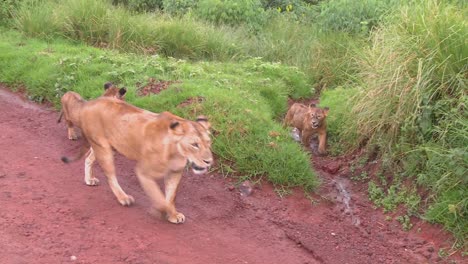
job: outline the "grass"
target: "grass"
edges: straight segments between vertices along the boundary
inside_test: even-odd
[[[58,109],[60,95],[69,90],[74,90],[86,98],[97,97],[101,92],[103,83],[110,81],[130,88],[126,99],[131,103],[154,112],[169,111],[187,118],[194,118],[200,114],[208,115],[218,135],[214,139],[213,150],[219,159],[218,164],[229,166],[229,170],[237,175],[252,178],[264,178],[283,188],[302,186],[307,191],[311,191],[318,185],[318,181],[310,167],[309,157],[290,137],[288,132],[276,121],[286,109],[288,95],[310,96],[311,92],[304,74],[295,68],[265,62],[259,59],[252,59],[242,63],[221,63],[207,62],[191,63],[183,60],[167,59],[156,56],[141,56],[100,50],[82,45],[73,45],[66,41],[57,40],[52,43],[22,37],[17,33],[2,29],[0,41],[0,80],[12,86],[23,84],[33,99],[51,101]],[[157,95],[142,97],[136,97],[136,82],[144,82],[150,77],[162,80],[175,80],[180,81]],[[184,107],[178,105],[193,97],[203,97],[203,102],[196,102]]]
[[[352,56],[352,49],[367,44],[360,37],[338,32],[322,32],[319,27],[312,24],[302,24],[294,22],[285,15],[272,15],[264,26],[254,34],[248,24],[235,27],[214,24],[197,19],[193,16],[187,15],[179,19],[160,12],[154,13],[134,14],[123,7],[117,7],[104,0],[66,0],[57,2],[53,1],[25,1],[14,13],[13,26],[28,36],[39,37],[47,40],[59,37],[64,37],[90,45],[115,49],[122,51],[149,54],[158,54],[182,59],[199,60],[236,61],[251,57],[261,57],[273,63],[278,62],[297,67],[307,74],[318,88],[350,82],[348,77],[356,73],[356,69]]]
[[[467,10],[435,1],[426,1],[416,5],[404,6],[394,16],[389,18],[386,26],[374,32],[371,40],[373,44],[361,54],[360,71],[362,88],[352,101],[352,110],[343,118],[355,121],[359,142],[367,142],[367,146],[378,150],[382,158],[387,160],[386,170],[410,179],[418,185],[430,190],[430,195],[423,199],[422,206],[426,211],[424,218],[429,221],[441,223],[458,237],[458,246],[465,244],[465,240],[468,235],[467,199],[468,147],[468,117],[466,113],[467,94],[468,50],[466,43],[468,36],[468,25],[465,14]],[[391,197],[392,188],[391,184],[386,193]]]

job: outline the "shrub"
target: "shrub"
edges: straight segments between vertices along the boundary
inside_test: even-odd
[[[431,190],[431,196],[426,198],[426,206],[430,206],[426,216],[428,220],[441,222],[461,239],[466,236],[467,224],[466,173],[468,169],[468,119],[466,108],[468,100],[466,92],[467,75],[468,71],[466,41],[468,37],[468,25],[463,9],[436,1],[426,1],[402,7],[400,11],[390,18],[388,26],[374,32],[372,36],[373,45],[362,55],[361,68],[363,88],[353,102],[354,108],[348,118],[356,121],[359,135],[362,142],[368,142],[368,146],[377,147],[381,152],[392,159],[394,169],[400,167],[406,176],[416,178],[418,184]]]
[[[14,0],[3,0],[1,1],[0,2],[0,24],[6,24],[11,17],[12,12],[18,5],[20,1]]]
[[[205,20],[219,24],[225,24],[233,26],[239,25],[244,23],[249,25],[256,29],[260,28],[264,21],[264,11],[259,0],[240,0],[236,1],[222,0],[200,0],[198,7],[196,11],[197,16]]]
[[[151,12],[162,8],[163,6],[163,0],[114,0],[111,2],[115,5],[117,5],[122,4],[127,7],[131,10],[138,12]]]
[[[365,0],[361,1],[347,0],[331,0],[329,1],[325,1],[320,4],[321,10],[320,15],[318,18],[318,22],[321,26],[323,30],[336,30],[354,33],[368,33],[373,28],[379,24],[384,14],[398,6],[399,0],[388,0],[384,1],[378,0]]]
[[[166,13],[173,15],[183,15],[189,12],[197,7],[199,0],[163,0],[163,8]]]

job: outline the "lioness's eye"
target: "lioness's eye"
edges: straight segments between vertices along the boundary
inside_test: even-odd
[[[191,145],[195,148],[199,148],[199,147],[198,143],[192,143]]]

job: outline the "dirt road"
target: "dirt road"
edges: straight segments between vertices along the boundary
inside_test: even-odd
[[[101,179],[101,186],[87,187],[83,181],[84,160],[67,166],[60,161],[61,155],[76,153],[79,143],[67,140],[65,125],[56,123],[58,113],[52,110],[28,102],[0,87],[0,264],[33,263],[204,263],[282,263],[431,263],[446,262],[437,256],[439,247],[449,245],[448,236],[438,228],[417,222],[413,232],[403,232],[395,221],[385,221],[385,216],[370,205],[364,195],[357,193],[359,186],[355,186],[343,175],[332,175],[322,172],[323,186],[313,200],[306,199],[301,191],[281,200],[267,183],[256,188],[251,196],[241,196],[237,188],[232,189],[233,183],[216,174],[197,176],[188,173],[184,175],[177,199],[178,209],[186,215],[187,219],[184,225],[173,225],[149,214],[150,203],[138,183],[133,171],[134,163],[120,156],[115,157],[118,175],[123,189],[136,198],[136,204],[129,208],[120,206],[108,186],[100,169],[96,165],[96,176]]]

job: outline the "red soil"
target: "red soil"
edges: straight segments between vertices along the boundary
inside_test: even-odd
[[[290,197],[280,199],[269,184],[257,185],[250,196],[241,195],[234,183],[215,174],[197,176],[185,173],[177,199],[178,208],[187,218],[183,225],[173,225],[149,214],[150,203],[139,185],[133,171],[134,163],[117,154],[116,165],[122,188],[135,197],[136,204],[128,208],[119,205],[97,165],[96,174],[102,184],[96,188],[84,185],[83,161],[67,165],[60,161],[61,155],[76,153],[79,143],[67,140],[65,125],[56,123],[58,115],[56,111],[24,101],[21,97],[0,88],[0,263],[173,263],[282,263],[443,263],[447,261],[436,256],[440,246],[450,246],[449,236],[437,227],[415,222],[414,231],[404,232],[396,221],[385,221],[385,216],[368,202],[361,186],[355,185],[342,175],[325,172],[339,173],[333,160],[316,159],[315,163],[323,181],[322,187],[312,200],[306,199],[301,191],[295,191]]]

